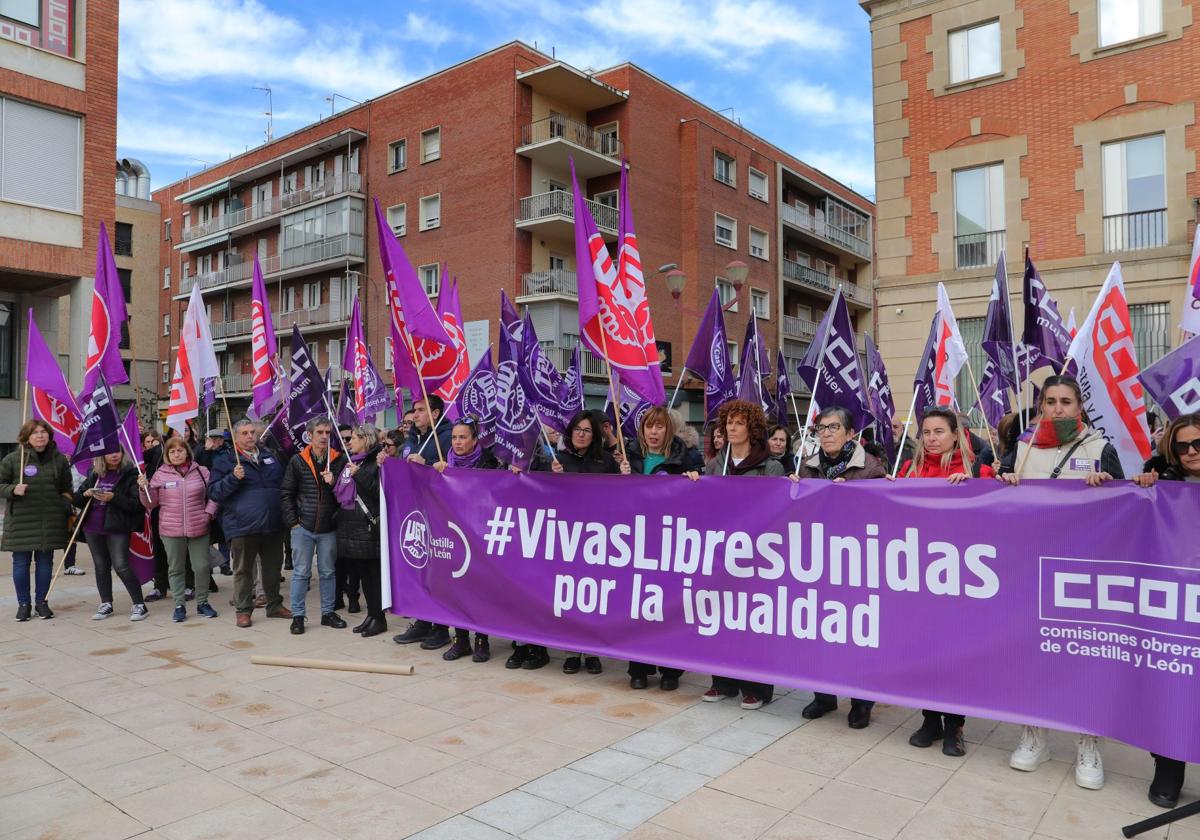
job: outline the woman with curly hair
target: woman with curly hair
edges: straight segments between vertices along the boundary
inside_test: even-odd
[[[705,464],[705,475],[770,476],[782,477],[786,474],[779,460],[771,456],[767,443],[767,424],[765,415],[760,405],[742,400],[732,400],[720,408],[716,427],[723,431],[727,445]],[[773,685],[713,675],[710,689],[701,698],[706,702],[717,702],[741,695],[741,707],[748,710],[759,709],[773,698]],[[699,473],[694,470],[683,474],[691,480],[699,480]]]

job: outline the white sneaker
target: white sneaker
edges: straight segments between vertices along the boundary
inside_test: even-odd
[[[102,620],[111,616],[114,612],[112,603],[105,602],[100,604],[96,612],[92,617],[92,620]]]
[[[1076,784],[1083,789],[1098,790],[1104,786],[1104,773],[1098,737],[1090,735],[1080,735],[1077,744],[1077,758],[1075,766],[1075,772]]]
[[[1050,759],[1051,755],[1050,749],[1046,739],[1046,729],[1039,727],[1023,726],[1021,739],[1019,744],[1010,757],[1010,767],[1017,770],[1031,772]]]
[[[85,575],[87,573],[84,570],[76,566],[72,566],[64,569],[64,574],[70,575],[77,576]]]
[[[140,621],[145,620],[148,616],[148,608],[144,603],[133,605],[130,616],[130,621]]]

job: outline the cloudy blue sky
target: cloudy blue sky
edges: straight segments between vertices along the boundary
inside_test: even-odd
[[[151,168],[155,188],[263,142],[268,96],[254,87],[271,86],[276,137],[329,114],[331,93],[360,100],[372,97],[511,40],[522,40],[581,68],[604,68],[629,59],[715,109],[730,108],[746,127],[868,195],[874,194],[868,17],[854,0],[610,0],[601,3],[566,0],[413,0],[386,4],[355,0],[121,0],[117,152],[143,160]],[[339,110],[352,104],[340,96],[333,101]]]

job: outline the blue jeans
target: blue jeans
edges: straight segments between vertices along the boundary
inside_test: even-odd
[[[319,582],[320,599],[322,615],[333,612],[336,586],[335,572],[336,560],[336,532],[317,534],[297,525],[290,533],[293,562],[293,572],[290,585],[291,609],[293,616],[306,616],[306,596],[311,576],[313,558],[315,550]]]
[[[53,550],[13,551],[13,579],[19,604],[31,604],[30,595],[30,563],[35,562],[35,585],[36,601],[40,602],[46,599],[52,575]]]

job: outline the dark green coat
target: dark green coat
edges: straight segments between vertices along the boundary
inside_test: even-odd
[[[7,505],[0,550],[11,551],[66,549],[68,534],[67,522],[71,504],[61,495],[72,491],[71,469],[67,460],[51,443],[40,455],[30,447],[25,448],[26,472],[35,467],[35,475],[20,476],[21,456],[19,448],[0,460],[0,498],[6,499]],[[28,484],[25,495],[20,497],[14,495],[14,487],[20,483]]]

